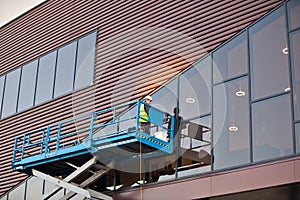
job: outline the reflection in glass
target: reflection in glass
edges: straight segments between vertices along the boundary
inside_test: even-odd
[[[187,175],[198,174],[204,172],[211,171],[211,118],[209,117],[211,116],[197,119],[189,121],[184,120],[181,124],[180,128],[181,132],[180,141],[180,147],[181,145],[180,152],[181,157],[179,160],[178,173],[178,177],[189,176]]]
[[[295,124],[295,132],[296,138],[295,136],[296,142],[296,153],[300,153],[300,123],[296,123],[298,124]]]
[[[40,58],[38,70],[38,77],[37,81],[36,94],[35,103],[36,105],[44,102],[48,100],[52,99],[54,82],[55,69],[56,59],[56,55],[57,51],[54,51]]]
[[[154,107],[166,112],[173,114],[173,111],[174,109],[177,105],[177,96],[178,98],[177,91],[178,80],[177,78],[175,79],[166,85],[162,87],[162,88],[152,95],[153,101],[151,104]]]
[[[73,42],[63,47],[58,50],[57,67],[56,71],[55,84],[54,97],[57,97],[65,94],[72,91],[73,90],[74,74],[75,66],[75,62],[76,50],[77,42]]]
[[[20,68],[17,69],[11,72],[6,75],[6,79],[4,95],[3,101],[2,112],[2,118],[10,115],[15,113],[16,111],[17,102],[18,96],[19,87],[20,73]]]
[[[42,179],[32,176],[31,178],[27,180],[26,195],[26,200],[38,200],[42,199],[43,185],[44,181]]]
[[[94,66],[95,50],[96,36],[96,32],[82,38],[78,41],[78,52],[76,66],[75,85],[75,89],[78,89],[83,87],[88,86],[93,82]]]
[[[288,55],[282,52],[287,46],[286,35],[287,30],[286,29],[284,10],[284,7],[280,7],[279,9],[272,13],[262,20],[257,23],[249,29],[250,41],[250,56],[252,79],[252,100],[265,97],[271,95],[277,94],[285,91],[285,89],[289,87],[289,78],[288,59]]]
[[[71,200],[84,200],[87,198],[85,196],[78,194],[77,194],[70,199]],[[68,192],[68,191],[67,190],[67,192]]]
[[[22,184],[20,185],[10,192],[9,193],[9,199],[13,200],[17,200],[22,199],[24,198],[25,190],[25,184]]]
[[[53,191],[53,189],[57,187],[58,186],[52,183],[53,182],[45,181],[44,186],[44,194],[47,194]],[[64,195],[64,190],[60,190],[52,196],[51,199],[61,199]]]
[[[258,102],[253,104],[252,109],[253,150],[253,157],[254,161],[259,161],[267,159],[278,158],[284,156],[289,155],[293,153],[292,142],[292,124],[290,104],[290,97],[288,93],[287,95],[281,96],[266,100]]]
[[[0,115],[1,117],[2,104],[3,100],[4,86],[5,76],[4,75],[0,77]]]
[[[176,151],[175,149],[174,154],[168,155],[164,155],[160,157],[156,157],[152,158],[147,161],[146,166],[150,172],[146,174],[149,183],[152,182],[156,182],[173,179],[175,178],[175,173],[174,169],[176,166]],[[152,95],[153,101],[151,105],[161,110],[169,113],[173,115],[174,115],[174,108],[176,108],[177,104],[177,94],[178,78],[176,78],[164,86],[162,88]],[[176,143],[174,140],[174,144]]]
[[[208,57],[197,64],[186,72],[179,76],[179,83],[180,81],[179,90],[179,110],[181,116],[185,119],[189,119],[194,117],[198,117],[201,115],[206,114],[211,112],[211,90],[210,92],[211,84],[211,59],[212,58]]]
[[[291,50],[292,56],[291,55],[292,60],[291,61],[293,70],[292,77],[293,75],[293,80],[294,100],[294,106],[295,118],[296,120],[300,120],[300,31],[296,31],[298,32],[293,32],[291,35],[291,46],[292,52]]]
[[[214,141],[213,145],[214,153],[214,169],[219,169],[244,164],[250,162],[249,120],[248,78],[246,77],[215,86],[213,90],[214,97],[213,98],[213,137]]]
[[[295,29],[300,27],[300,1],[298,0],[289,0],[287,4],[288,7],[288,11],[290,30]]]
[[[214,83],[218,83],[238,76],[244,74],[246,74],[248,70],[247,69],[247,41],[246,32],[244,32],[238,36],[232,40],[231,40],[215,52],[213,54],[213,71],[214,69],[213,75],[213,79]]]
[[[37,70],[38,60],[33,61],[23,66],[22,69],[21,77],[20,90],[18,102],[18,107],[17,112],[22,111],[33,106],[34,98],[35,91],[36,77]]]

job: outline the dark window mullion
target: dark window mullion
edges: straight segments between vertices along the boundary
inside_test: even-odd
[[[6,74],[2,76],[4,76],[3,87],[2,95],[2,99],[0,107],[1,108],[0,111],[0,120],[2,117],[2,113],[4,98],[5,89],[6,83],[6,75]]]
[[[78,54],[79,42],[78,43],[79,39],[78,41],[77,39],[76,44],[75,59],[74,70],[73,85],[72,91],[73,90],[75,89],[76,76],[77,70]]]

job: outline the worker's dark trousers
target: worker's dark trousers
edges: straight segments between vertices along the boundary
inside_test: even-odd
[[[150,134],[150,124],[151,126],[150,122],[140,122],[140,128],[142,132],[144,132],[148,134]]]

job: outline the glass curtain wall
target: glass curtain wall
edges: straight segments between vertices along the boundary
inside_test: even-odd
[[[292,0],[287,3],[288,19],[289,35],[289,39],[290,49],[288,52],[290,57],[290,61],[292,69],[292,82],[293,103],[294,107],[293,112],[294,110],[295,135],[295,139],[296,153],[300,154],[300,44],[300,7],[300,1],[296,0]]]
[[[175,171],[177,164],[176,153],[178,137],[179,134],[173,133],[175,134],[174,139],[174,149],[175,149],[173,154],[168,154],[153,158],[147,161],[147,165],[149,173],[146,175],[149,182],[158,182],[166,180],[175,179]],[[151,95],[153,99],[151,105],[161,110],[174,115],[174,112],[178,106],[178,78],[171,81],[155,93]],[[155,133],[155,127],[151,128],[151,133]]]
[[[251,88],[252,100],[255,100],[268,97],[274,95],[284,92],[290,88],[289,81],[288,54],[285,53],[287,48],[287,37],[286,20],[284,10],[284,5],[277,10],[269,15],[265,18],[260,21],[253,26],[249,28],[250,52],[251,69],[252,77],[251,83]]]
[[[249,118],[249,102],[248,79],[248,61],[247,34],[245,30],[243,32],[213,53],[213,79],[214,83],[213,90],[213,139],[214,169],[219,169],[251,162],[250,161],[250,149]]]
[[[292,154],[293,152],[291,112],[290,95],[286,94],[287,95],[279,96],[265,100],[254,103],[252,107],[253,143],[253,160],[254,162],[276,158]]]
[[[290,72],[288,60],[287,26],[285,12],[285,6],[282,6],[273,12],[253,26],[249,28],[250,54],[251,74],[252,124],[253,162],[282,157],[293,153],[292,130],[292,120],[290,94]]]
[[[250,149],[249,118],[249,105],[248,78],[247,76],[214,86],[213,101],[213,106],[214,110],[213,117],[213,136],[214,144],[213,142],[214,164],[214,169],[219,169],[238,165],[245,164],[250,162]]]
[[[208,171],[210,170],[211,162],[211,73],[212,69],[211,60],[211,56],[208,56],[196,64],[190,69],[183,73],[179,77],[179,105],[178,130],[179,136],[177,146],[181,148],[177,148],[178,160],[178,166],[177,171],[179,177],[190,175],[197,173]]]
[[[179,124],[176,145],[177,161],[171,166],[176,166],[175,177],[187,176],[207,171],[229,168],[272,159],[277,159],[292,155],[295,151],[299,152],[300,141],[299,94],[298,82],[300,82],[299,61],[299,46],[300,32],[295,19],[298,13],[294,10],[299,8],[299,3],[295,1],[289,1],[240,33],[206,57],[178,76],[178,118]],[[169,112],[173,112],[176,105],[176,92],[169,93],[164,87],[156,93],[155,99],[161,99],[161,103],[157,104]],[[293,138],[296,139],[296,150],[293,146]],[[295,125],[296,138],[294,135],[293,120]],[[293,11],[286,14],[286,8]],[[288,24],[293,27],[288,30]],[[177,91],[174,86],[172,91]],[[169,85],[175,85],[174,81]],[[292,77],[292,86],[290,77]]]

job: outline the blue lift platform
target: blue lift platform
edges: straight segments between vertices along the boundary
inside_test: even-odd
[[[158,156],[164,154],[173,154],[174,116],[162,111],[139,100],[95,112],[94,112],[36,130],[24,134],[15,138],[12,163],[12,169],[31,174],[33,168],[46,173],[57,175],[63,174],[70,170],[70,166],[66,165],[65,163],[73,164],[79,166],[84,164],[95,156],[103,163],[109,163],[112,161],[122,161],[132,159],[138,159],[139,155],[147,157]],[[151,124],[151,133],[145,133],[140,127],[139,121],[141,104],[149,105],[149,121]],[[105,123],[103,119],[108,119]]]
[[[76,195],[80,195],[88,199],[113,199],[106,193],[101,193],[107,186],[123,184],[123,187],[130,187],[135,183],[142,184],[138,181],[156,182],[161,175],[169,175],[174,174],[174,168],[171,162],[176,153],[174,145],[174,134],[176,125],[174,116],[141,101],[139,100],[84,115],[52,125],[25,133],[15,138],[12,162],[12,169],[40,178],[55,185],[54,189],[43,195],[43,200],[50,199],[64,188],[67,192],[60,200],[70,199]],[[210,141],[205,140],[202,134],[210,134],[210,127],[187,121],[182,121],[180,127],[185,131],[176,136],[189,141],[188,147],[182,146],[180,149],[183,154],[180,161],[186,164],[177,170],[185,170],[185,166],[189,168],[211,164],[211,155],[201,148],[210,145]],[[150,132],[145,132],[140,126],[140,109],[142,104],[149,107],[148,115],[150,124]],[[133,168],[133,171],[122,171],[117,167],[127,168]],[[157,169],[161,163],[165,164],[163,168]]]

